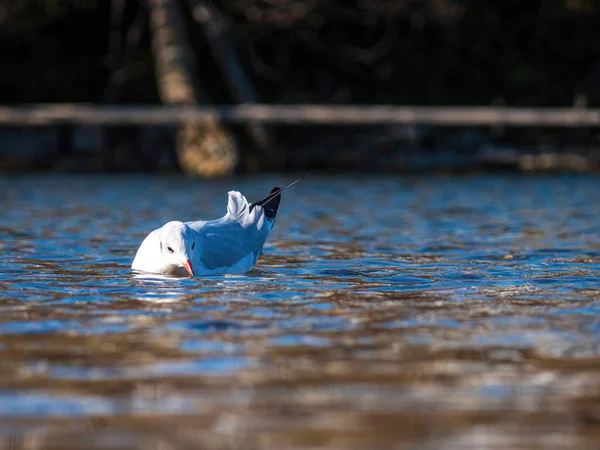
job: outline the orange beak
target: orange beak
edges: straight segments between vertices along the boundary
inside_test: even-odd
[[[191,262],[188,260],[186,260],[185,264],[184,262],[184,267],[191,277],[195,276],[194,275]]]

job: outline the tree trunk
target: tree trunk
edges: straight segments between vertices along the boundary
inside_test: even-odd
[[[151,16],[152,39],[158,88],[159,94],[163,103],[173,105],[182,104],[193,105],[210,103],[208,94],[196,85],[191,54],[188,45],[184,22],[176,0],[148,0]],[[179,163],[183,171],[195,175],[211,177],[229,174],[235,169],[238,161],[238,151],[233,138],[218,120],[210,123],[183,123],[178,131],[177,150]]]
[[[188,0],[192,10],[192,16],[201,26],[211,48],[213,55],[223,74],[224,78],[235,101],[241,103],[261,103],[259,97],[238,56],[234,38],[233,38],[230,24],[213,4],[204,0]],[[274,137],[263,124],[250,122],[246,127],[247,132],[259,154],[262,165],[268,167],[273,167],[277,165],[279,155],[273,153],[274,146]]]

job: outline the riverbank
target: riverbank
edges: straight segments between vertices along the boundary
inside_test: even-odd
[[[271,126],[276,143],[269,159],[265,161],[250,145],[245,143],[242,127],[232,127],[241,145],[242,152],[237,173],[247,173],[265,170],[316,170],[407,173],[412,172],[445,171],[488,171],[505,170],[526,171],[537,170],[600,172],[600,147],[597,131],[588,129],[555,130],[468,128],[449,128],[425,126],[394,126],[349,127],[341,126]],[[164,172],[179,171],[176,146],[176,128],[171,126],[117,127],[80,126],[67,133],[63,127],[6,127],[0,129],[0,172],[48,171],[53,172],[111,172],[115,171]]]

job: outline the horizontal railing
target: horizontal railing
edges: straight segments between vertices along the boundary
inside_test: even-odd
[[[202,122],[216,120],[232,123],[249,123],[311,125],[358,125],[415,124],[449,126],[515,126],[588,127],[600,125],[600,109],[578,108],[476,107],[422,107],[383,105],[359,106],[325,105],[283,105],[249,104],[202,106],[181,106],[117,105],[113,106],[85,104],[36,104],[16,106],[0,106],[0,126],[30,126],[67,124],[108,125],[170,125],[193,121]]]

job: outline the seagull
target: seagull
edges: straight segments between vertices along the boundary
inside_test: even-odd
[[[150,233],[142,242],[132,263],[131,269],[137,272],[194,277],[222,274],[242,274],[253,268],[259,256],[263,254],[263,247],[274,225],[283,191],[302,179],[303,176],[282,188],[274,187],[267,196],[256,202],[250,204],[240,192],[232,190],[228,192],[227,213],[219,219],[204,221],[170,221]]]

